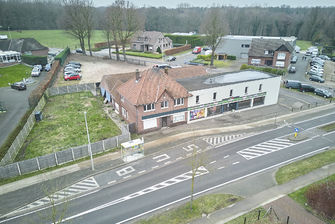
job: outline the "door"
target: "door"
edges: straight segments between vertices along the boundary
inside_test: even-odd
[[[168,121],[167,123],[168,117],[162,117],[162,127],[167,127],[168,125]]]

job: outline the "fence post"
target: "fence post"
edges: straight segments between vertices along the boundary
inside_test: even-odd
[[[118,146],[118,136],[116,136],[117,148]]]
[[[36,161],[38,166],[38,169],[41,170],[39,162],[38,157],[36,157]]]
[[[55,151],[54,156],[55,154],[55,159],[56,165],[58,165],[58,161],[57,156]]]
[[[260,211],[259,209],[258,214],[258,219],[257,220],[261,219],[260,218],[261,209]]]
[[[246,222],[247,218],[245,216],[244,218],[244,224],[246,224]]]
[[[287,222],[285,223],[289,224],[289,215],[287,218]]]
[[[73,159],[74,162],[75,160],[75,158],[73,148],[71,148],[72,155]]]
[[[102,140],[103,150],[104,151],[105,151],[105,147],[104,140]]]
[[[19,173],[20,177],[22,175],[21,172],[18,161],[17,164],[16,162]]]

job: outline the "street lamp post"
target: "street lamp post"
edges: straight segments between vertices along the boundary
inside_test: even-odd
[[[87,120],[86,116],[87,112],[85,110],[84,114],[85,118],[85,123],[87,132],[88,144],[88,151],[90,155],[92,170],[94,170],[93,156],[92,155],[91,146],[89,134],[87,122]]]

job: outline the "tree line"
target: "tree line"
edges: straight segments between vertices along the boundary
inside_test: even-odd
[[[295,36],[303,40],[310,40],[316,42],[324,42],[330,45],[335,45],[335,7],[291,8],[285,5],[280,7],[271,7],[267,8],[257,7],[246,7],[242,8],[227,6],[220,6],[215,7],[223,17],[224,22],[228,25],[228,34],[241,35],[287,36]],[[65,29],[64,19],[66,16],[66,6],[63,1],[45,0],[0,0],[0,26],[4,29],[22,30],[31,29]],[[164,7],[136,8],[136,6],[132,5],[140,17],[143,24],[143,29],[159,31],[168,33],[175,32],[201,32],[201,24],[211,8],[193,7],[187,4],[181,4],[176,8],[172,9],[168,9]],[[99,29],[103,30],[105,25],[105,12],[111,9],[108,7],[102,7],[96,8],[91,5],[92,13],[93,29]]]

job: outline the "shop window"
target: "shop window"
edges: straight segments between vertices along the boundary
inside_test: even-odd
[[[245,94],[249,93],[248,92],[248,87],[245,87]]]
[[[215,91],[213,94],[213,100],[216,100],[217,93]]]
[[[262,84],[260,84],[259,87],[259,91],[262,91]]]
[[[254,98],[253,106],[257,106],[265,104],[264,103],[265,96],[264,98],[264,96],[262,97]]]
[[[199,96],[196,96],[196,104],[199,104]]]
[[[233,89],[231,89],[230,92],[230,97],[234,96],[233,95]]]
[[[249,108],[251,104],[251,100],[249,99],[250,100],[246,100],[238,102],[238,109],[240,109]]]

